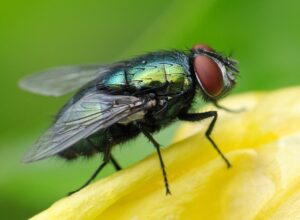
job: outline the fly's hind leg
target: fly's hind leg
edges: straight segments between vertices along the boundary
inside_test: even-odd
[[[116,171],[118,171],[122,169],[122,168],[117,161],[113,156],[111,153],[111,148],[113,144],[113,138],[111,134],[110,130],[107,130],[107,141],[108,139],[107,147],[105,147],[104,154],[104,160],[110,161],[114,167]]]
[[[88,185],[95,179],[98,174],[108,163],[108,161],[103,161],[93,174],[81,187],[75,190],[68,193],[68,195],[72,195],[72,194],[77,192],[84,188]]]
[[[116,171],[118,171],[122,170],[122,168],[113,156],[111,154],[110,159],[110,161],[113,165]]]
[[[122,170],[122,168],[114,157],[111,153],[111,147],[113,140],[113,139],[109,131],[107,131],[108,133],[108,139],[107,146],[103,149],[105,149],[103,153],[104,153],[104,161],[106,161],[111,162],[114,167],[116,171],[118,171]],[[94,144],[90,139],[86,139],[88,143],[92,146],[97,149],[99,149],[99,147]]]
[[[122,169],[121,167],[113,156],[112,156],[110,151],[111,149],[112,137],[111,139],[109,136],[107,145],[105,148],[104,155],[104,159],[103,157],[102,161],[99,166],[88,180],[79,188],[73,191],[68,193],[68,195],[70,195],[74,193],[79,191],[84,188],[92,182],[106,165],[110,162],[113,164],[114,168],[118,171]],[[87,142],[92,146],[98,149],[100,149],[89,139],[87,139]]]
[[[231,163],[229,161],[219,148],[211,137],[211,133],[215,125],[217,118],[218,115],[216,111],[207,111],[209,112],[195,113],[184,113],[179,115],[179,119],[181,120],[190,121],[200,121],[208,118],[212,118],[212,120],[207,129],[205,133],[206,138],[207,138],[222,158],[226,164],[229,169],[231,167]]]

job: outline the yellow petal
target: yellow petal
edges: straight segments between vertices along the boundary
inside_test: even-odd
[[[252,93],[230,97],[223,101],[222,105],[236,109],[246,107],[246,111],[236,114],[232,114],[221,111],[212,136],[234,166],[228,170],[225,164],[204,136],[209,120],[198,123],[187,123],[182,125],[175,138],[176,142],[162,151],[169,179],[172,196],[166,196],[160,167],[157,155],[152,155],[134,166],[114,174],[91,185],[71,196],[58,201],[45,211],[37,215],[32,219],[198,219],[300,219],[300,95],[300,88],[291,88],[273,92],[263,93]],[[213,108],[205,106],[205,110]]]

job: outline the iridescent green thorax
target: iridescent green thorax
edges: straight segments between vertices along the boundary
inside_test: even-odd
[[[121,89],[125,86],[139,90],[147,89],[152,88],[160,88],[165,85],[164,91],[175,94],[185,92],[192,88],[193,83],[188,67],[188,61],[186,57],[181,56],[176,53],[157,53],[146,57],[142,57],[131,62],[130,65],[124,66],[117,68],[114,72],[109,74],[104,77],[103,82],[105,86],[114,89]]]

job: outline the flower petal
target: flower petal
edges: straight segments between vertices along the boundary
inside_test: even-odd
[[[237,108],[246,107],[246,111],[236,114],[221,112],[212,136],[234,166],[229,170],[204,136],[209,120],[204,123],[186,123],[179,129],[175,138],[176,142],[162,151],[169,179],[172,196],[166,196],[160,167],[157,155],[152,155],[134,166],[119,172],[95,183],[74,194],[55,203],[50,208],[34,217],[33,219],[255,219],[264,219],[269,218],[280,219],[288,217],[295,219],[300,218],[300,160],[300,88],[291,88],[268,93],[251,93],[232,97],[221,102],[224,106]]]

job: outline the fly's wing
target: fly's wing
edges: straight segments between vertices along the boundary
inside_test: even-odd
[[[23,162],[30,162],[35,161],[52,156],[68,148],[79,141],[102,129],[104,129],[117,122],[128,119],[132,115],[136,113],[145,113],[147,108],[147,103],[141,98],[132,96],[112,95],[97,92],[93,92],[84,96],[68,108],[62,113],[54,124],[37,142],[31,151],[24,157]]]
[[[91,81],[98,78],[106,72],[111,68],[107,66],[93,65],[84,65],[82,66],[74,66],[55,68],[49,69],[39,73],[26,77],[19,82],[19,86],[23,89],[31,92],[47,96],[60,96],[68,93],[81,87]]]

